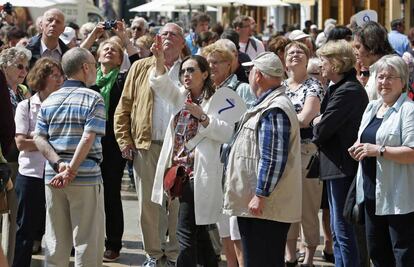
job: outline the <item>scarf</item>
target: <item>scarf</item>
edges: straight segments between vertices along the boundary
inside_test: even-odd
[[[120,70],[119,68],[115,68],[111,70],[108,74],[104,75],[102,71],[101,67],[98,67],[97,72],[96,85],[100,88],[100,92],[104,100],[106,113],[106,117],[108,120],[108,113],[110,102],[110,93],[113,86],[118,76]]]

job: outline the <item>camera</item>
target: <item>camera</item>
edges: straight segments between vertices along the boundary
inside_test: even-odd
[[[3,6],[3,10],[9,15],[12,15],[13,7],[11,3],[10,2],[6,2]]]
[[[111,30],[113,28],[117,29],[115,28],[117,28],[117,24],[116,20],[106,20],[108,21],[104,21],[104,29],[107,30]]]

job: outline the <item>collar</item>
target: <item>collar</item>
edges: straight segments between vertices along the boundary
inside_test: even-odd
[[[40,45],[41,43],[40,52],[42,54],[47,50],[53,51],[57,50],[58,51],[60,55],[62,55],[62,51],[59,43],[59,41],[57,47],[53,49],[49,49],[45,44],[41,38],[40,41]]]
[[[237,81],[237,76],[234,74],[232,74],[228,76],[217,88],[226,87],[230,87],[232,88],[236,86],[238,79]]]
[[[357,81],[359,82],[356,77],[356,70],[353,68],[347,72],[344,73],[344,75],[343,79],[336,83],[331,85],[330,88],[331,92],[332,91],[344,84],[345,82],[350,81]]]
[[[61,88],[68,87],[75,87],[84,88],[88,88],[84,82],[77,80],[66,80],[61,87]]]
[[[35,93],[34,95],[30,97],[30,102],[37,105],[41,105],[42,103],[39,96],[39,93]]]
[[[285,87],[281,85],[278,87],[274,87],[270,88],[265,92],[260,95],[257,99],[253,105],[254,106],[256,106],[260,104],[263,100],[267,98],[268,94],[269,95],[275,90],[282,87],[284,88]]]

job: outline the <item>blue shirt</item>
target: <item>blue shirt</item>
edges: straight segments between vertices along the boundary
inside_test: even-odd
[[[190,50],[192,55],[198,54],[197,53],[199,48],[196,43],[197,35],[193,32],[192,32],[188,34],[185,39],[187,45]]]
[[[388,38],[391,45],[398,55],[401,56],[405,53],[403,52],[410,52],[411,49],[410,44],[410,43],[407,36],[398,32],[399,31],[393,30],[389,33],[388,34]]]
[[[260,158],[258,168],[258,178],[256,190],[256,195],[267,197],[272,193],[284,171],[288,157],[288,149],[291,123],[286,113],[282,110],[278,108],[273,108],[264,113],[260,119],[258,129],[259,148]],[[265,99],[273,90],[269,90],[259,97],[255,104],[256,106]]]
[[[389,215],[406,214],[414,211],[414,181],[413,177],[414,171],[414,164],[400,164],[394,161],[388,160],[383,157],[377,157],[376,164],[376,182],[375,191],[376,215]],[[399,98],[393,106],[384,114],[383,121],[376,134],[376,145],[384,145],[388,147],[398,147],[402,146],[414,148],[414,102],[409,99],[404,92]],[[370,102],[367,107],[363,115],[360,128],[358,134],[358,139],[360,139],[362,133],[375,115],[383,102],[381,98]],[[364,200],[363,181],[363,175],[360,162],[357,174],[357,202],[360,203]]]
[[[38,116],[35,132],[38,135],[46,137],[53,148],[60,157],[69,162],[72,158],[84,132],[92,132],[96,133],[96,137],[87,157],[80,165],[77,176],[72,182],[73,185],[93,185],[102,183],[101,173],[99,165],[101,161],[102,157],[101,137],[105,134],[105,125],[106,121],[105,114],[104,102],[100,94],[88,88],[80,81],[68,80],[63,84],[62,88],[52,94],[43,102],[40,110]],[[47,185],[56,174],[48,163],[46,164],[45,175],[45,182]]]

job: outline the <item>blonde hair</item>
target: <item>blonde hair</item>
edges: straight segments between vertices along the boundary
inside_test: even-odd
[[[202,54],[206,59],[207,57],[207,56],[214,53],[215,54],[219,55],[219,57],[223,60],[230,62],[231,62],[234,60],[234,56],[229,49],[228,49],[223,45],[214,43],[207,46],[202,49]]]
[[[317,51],[317,55],[320,57],[326,57],[330,61],[333,66],[333,71],[340,74],[347,72],[353,68],[356,62],[356,58],[352,47],[350,43],[345,40],[334,40],[328,42],[319,49]]]
[[[147,34],[144,35],[140,37],[136,40],[136,45],[140,44],[147,49],[150,49],[152,44],[154,43],[154,39],[151,35]]]
[[[124,57],[124,52],[122,46],[117,42],[114,40],[108,39],[102,42],[101,42],[97,50],[97,55],[99,59],[100,53],[101,53],[104,46],[108,44],[112,45],[114,49],[118,52],[120,59],[121,65]]]

